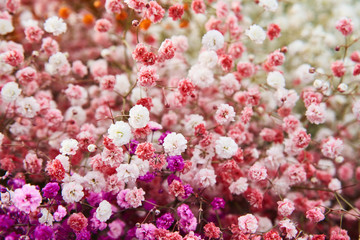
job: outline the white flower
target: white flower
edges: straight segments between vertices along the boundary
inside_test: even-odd
[[[60,152],[65,155],[75,155],[77,150],[78,150],[78,141],[74,139],[66,139],[61,142],[61,145]]]
[[[215,80],[213,71],[199,64],[197,64],[190,68],[188,75],[192,82],[196,85],[201,88],[205,88],[210,86]]]
[[[267,84],[272,87],[277,89],[280,88],[284,88],[285,86],[285,79],[283,75],[278,71],[272,71],[274,72],[270,72],[267,77]]]
[[[61,34],[66,32],[67,28],[67,26],[65,22],[61,18],[54,16],[47,19],[44,24],[44,28],[46,32],[51,33],[55,36],[57,36]]]
[[[97,148],[96,145],[92,144],[90,144],[90,146],[89,144],[87,148],[89,152],[95,152]]]
[[[17,99],[21,93],[21,89],[19,87],[17,83],[13,82],[8,82],[10,83],[6,83],[1,90],[1,96],[3,101],[6,102],[11,102]]]
[[[1,147],[4,137],[4,136],[1,132],[0,134],[0,145]]]
[[[66,121],[70,120],[74,120],[78,125],[82,125],[86,120],[86,113],[84,109],[82,107],[78,106],[71,106],[73,107],[69,107],[65,113],[65,119]]]
[[[35,117],[37,112],[40,111],[40,105],[39,105],[34,97],[28,97],[21,99],[17,104],[18,107],[17,110],[20,115],[26,118],[31,118]]]
[[[122,121],[118,121],[114,124],[112,124],[108,130],[109,138],[112,139],[114,144],[118,146],[121,146],[125,144],[129,143],[131,136],[132,136],[131,131],[129,124]]]
[[[45,69],[50,75],[54,75],[59,73],[61,75],[65,75],[69,73],[70,69],[70,65],[67,59],[66,54],[61,52],[58,52],[49,57],[49,62],[45,64]]]
[[[82,199],[84,195],[83,188],[79,183],[74,182],[71,182],[63,184],[62,195],[63,198],[66,203],[71,203],[78,202]]]
[[[4,35],[13,31],[14,31],[14,28],[10,20],[4,19],[0,19],[0,35]]]
[[[106,182],[104,177],[102,173],[97,171],[90,171],[85,175],[84,179],[86,183],[86,188],[96,193],[98,193],[102,191],[106,186]]]
[[[53,225],[53,221],[54,219],[52,214],[45,208],[41,208],[41,212],[42,216],[38,220],[41,224],[45,224],[51,226]]]
[[[118,178],[125,183],[134,181],[140,176],[140,172],[138,167],[136,164],[130,163],[132,164],[122,164],[116,169]]]
[[[126,95],[129,91],[131,85],[130,84],[128,77],[127,78],[126,74],[122,74],[120,75],[116,75],[116,79],[115,83],[114,90],[122,95]]]
[[[231,156],[235,155],[238,149],[238,146],[232,138],[228,137],[221,137],[216,141],[216,145],[215,146],[216,152],[219,157],[227,159],[233,157]]]
[[[275,10],[279,7],[278,6],[277,0],[260,0],[259,2],[259,6],[263,7],[266,11],[270,11],[272,12],[277,11]]]
[[[187,141],[183,135],[179,133],[180,134],[177,134],[173,132],[169,134],[165,137],[163,145],[165,152],[171,156],[179,155],[186,150],[187,146]]]
[[[259,25],[253,24],[255,25],[250,26],[250,28],[245,31],[245,34],[253,41],[257,44],[262,44],[266,37],[266,33]]]
[[[141,105],[136,105],[132,107],[129,112],[130,117],[128,121],[132,128],[141,128],[145,127],[150,120],[149,113],[148,109],[145,107]]]
[[[198,58],[199,64],[207,68],[212,68],[216,66],[218,61],[218,57],[215,51],[204,51],[200,53]]]
[[[202,41],[203,46],[208,50],[213,50],[215,51],[222,48],[224,45],[224,37],[219,31],[215,30],[210,30],[203,36]]]
[[[96,218],[101,222],[106,222],[111,216],[112,212],[111,205],[108,201],[104,200],[99,204],[99,206],[96,211]]]
[[[232,194],[239,195],[243,193],[247,190],[248,187],[247,178],[243,177],[240,177],[238,180],[230,184],[229,189]]]
[[[131,160],[131,164],[135,164],[139,170],[139,176],[143,176],[148,172],[149,172],[150,167],[149,165],[149,161],[140,159],[140,158],[135,155],[133,156],[132,156]]]

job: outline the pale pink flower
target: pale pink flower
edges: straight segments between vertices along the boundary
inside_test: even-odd
[[[42,198],[40,192],[33,186],[29,184],[25,184],[22,188],[19,188],[14,191],[13,200],[12,200],[15,206],[16,207],[20,210],[28,214],[32,212],[36,211],[37,207],[39,207],[41,202],[42,202]]]
[[[258,221],[254,215],[250,214],[246,214],[238,218],[238,222],[239,228],[243,233],[255,233],[258,227]]]

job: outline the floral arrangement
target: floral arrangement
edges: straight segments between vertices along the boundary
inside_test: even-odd
[[[48,240],[53,239],[104,240],[121,239],[158,240],[263,239],[342,240],[358,238],[360,214],[360,127],[360,54],[358,42],[360,38],[360,2],[347,0],[78,0],[2,0],[0,4],[0,205],[0,237],[7,240],[24,239]]]

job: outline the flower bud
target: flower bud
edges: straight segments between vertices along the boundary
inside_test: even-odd
[[[342,83],[338,85],[337,90],[342,93],[347,91],[348,89],[348,85],[344,83]]]

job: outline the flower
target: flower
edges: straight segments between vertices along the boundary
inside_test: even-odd
[[[63,141],[62,140],[61,145],[60,152],[65,155],[75,155],[79,147],[78,146],[78,141],[74,139],[67,139]]]
[[[208,50],[212,50],[215,51],[222,48],[224,45],[224,38],[223,34],[216,30],[210,30],[203,36],[202,41],[203,46]]]
[[[130,109],[129,114],[130,115],[129,122],[130,126],[134,128],[141,128],[145,127],[150,120],[149,114],[149,110],[145,107],[141,105],[136,105]]]
[[[216,141],[215,150],[216,148],[216,152],[219,157],[227,159],[230,158],[235,155],[238,149],[238,146],[232,138],[228,137],[221,137]]]
[[[266,11],[268,11],[275,12],[278,7],[278,5],[277,0],[260,0],[259,2],[259,6],[263,7]]]
[[[238,220],[239,229],[245,233],[255,233],[258,227],[258,221],[254,215],[250,214],[246,214],[246,215],[239,217]]]
[[[250,28],[245,31],[245,35],[246,35],[253,41],[257,44],[262,44],[263,42],[266,38],[266,33],[259,25],[253,24],[255,25],[250,26]]]
[[[4,19],[0,19],[0,35],[5,35],[9,33],[14,31],[14,28],[10,20]]]
[[[64,183],[62,187],[62,196],[64,201],[68,203],[71,203],[78,202],[83,198],[84,194],[82,185],[78,184],[80,183],[72,182],[68,182],[70,183]]]
[[[99,206],[96,210],[96,217],[99,221],[104,222],[106,222],[111,216],[112,212],[111,205],[108,201],[104,200],[99,204]]]
[[[47,19],[44,24],[44,28],[46,32],[51,33],[55,36],[61,35],[67,31],[67,26],[63,19],[56,16],[54,16]]]
[[[108,130],[109,137],[113,142],[115,145],[120,146],[121,146],[130,142],[130,139],[132,135],[131,133],[131,129],[128,123],[126,123],[122,121],[117,121],[116,123],[111,125]]]
[[[238,180],[230,184],[229,189],[232,194],[239,195],[245,192],[248,188],[247,178],[241,177]]]
[[[2,100],[6,102],[10,102],[14,101],[19,97],[21,93],[21,89],[20,89],[18,84],[14,82],[9,82],[4,85],[1,90],[1,94]]]
[[[270,72],[267,77],[267,84],[272,87],[277,89],[280,88],[284,88],[285,86],[285,80],[282,74],[278,71],[272,71],[274,72]]]
[[[171,156],[179,155],[187,149],[187,141],[183,135],[179,133],[180,134],[174,133],[170,133],[165,137],[163,145],[165,152]]]
[[[39,207],[41,202],[42,202],[42,198],[40,192],[33,186],[29,184],[22,186],[22,188],[19,188],[14,191],[13,200],[14,205],[20,210],[28,214],[32,212],[36,211],[37,207]]]

